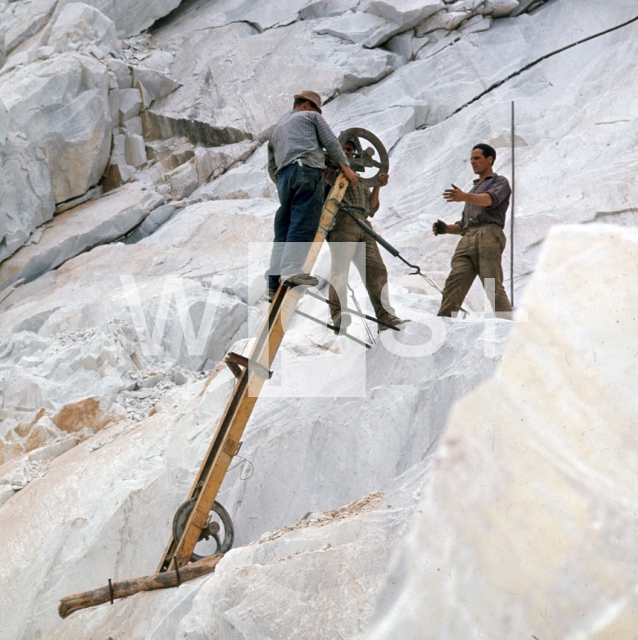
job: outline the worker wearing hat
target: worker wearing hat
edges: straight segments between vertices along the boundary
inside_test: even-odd
[[[306,257],[308,246],[314,240],[323,207],[324,195],[324,184],[323,171],[325,167],[324,148],[331,159],[337,163],[351,184],[357,185],[357,176],[351,169],[337,138],[331,130],[322,115],[320,95],[312,91],[303,91],[294,96],[293,110],[284,115],[276,124],[268,144],[268,168],[270,176],[277,186],[280,205],[275,217],[274,230],[275,236],[270,265],[267,273],[269,294],[272,298],[280,282],[290,286],[315,286],[319,283],[313,276],[303,273],[302,267]]]

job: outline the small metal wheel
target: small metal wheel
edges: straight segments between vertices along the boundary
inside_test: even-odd
[[[339,137],[339,141],[342,146],[349,140],[355,145],[356,150],[354,158],[350,159],[350,165],[353,170],[359,172],[364,172],[368,169],[378,169],[377,173],[372,176],[367,177],[363,175],[359,177],[359,184],[366,187],[373,187],[380,184],[378,177],[379,173],[388,173],[389,167],[389,159],[388,154],[383,144],[376,136],[366,129],[360,128],[351,128],[342,132]],[[370,143],[373,146],[363,145],[363,141]]]
[[[222,505],[215,501],[209,515],[206,527],[201,532],[198,543],[205,540],[209,542],[212,537],[213,544],[205,545],[207,553],[202,555],[193,552],[189,561],[195,562],[209,556],[229,551],[232,547],[234,539],[234,531],[232,521],[229,514]],[[196,498],[192,498],[178,507],[173,520],[173,535],[176,540],[180,540],[187,522],[196,502]],[[223,541],[219,532],[223,526]],[[213,518],[218,518],[221,522],[221,528],[219,523]],[[215,545],[210,553],[207,552]]]

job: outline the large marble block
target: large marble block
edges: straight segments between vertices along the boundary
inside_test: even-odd
[[[587,227],[559,226],[549,235],[538,269],[528,285],[521,309],[528,319],[516,323],[496,376],[463,399],[453,412],[441,444],[415,525],[392,569],[378,605],[376,621],[367,639],[416,638],[427,639],[557,637],[601,638],[629,637],[625,631],[637,625],[635,587],[638,557],[633,540],[637,526],[635,469],[638,463],[638,448],[634,436],[638,403],[634,390],[638,382],[635,350],[626,348],[636,337],[636,325],[627,319],[635,314],[638,284],[634,275],[638,266],[638,231],[593,224]],[[618,255],[624,266],[618,270]]]
[[[53,58],[17,68],[0,78],[0,99],[8,113],[8,126],[10,130],[23,133],[45,153],[48,162],[55,202],[59,203],[81,195],[98,182],[108,161],[111,143],[111,117],[109,107],[109,80],[108,69],[93,57],[76,53],[66,53]]]

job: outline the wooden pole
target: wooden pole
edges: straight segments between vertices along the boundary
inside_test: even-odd
[[[173,587],[178,586],[183,583],[213,572],[217,564],[224,555],[218,554],[188,565],[176,571],[168,571],[163,573],[112,583],[109,578],[109,585],[96,589],[71,595],[61,599],[58,610],[60,617],[65,618],[78,610],[102,604],[140,592]]]
[[[514,307],[514,224],[515,202],[515,104],[513,100],[511,103],[511,175],[512,179],[511,190],[512,190],[511,197],[510,232],[510,302],[513,309]]]
[[[207,520],[214,501],[234,455],[238,452],[242,435],[284,336],[285,331],[294,313],[300,298],[304,295],[302,287],[289,288],[280,285],[271,303],[269,310],[260,327],[248,361],[260,364],[259,369],[251,367],[244,369],[236,384],[218,428],[189,494],[188,499],[196,498],[196,502],[189,516],[180,540],[171,537],[158,568],[158,573],[187,566]],[[310,273],[319,254],[322,244],[333,225],[341,202],[349,184],[344,175],[340,172],[324,205],[317,232],[302,268],[304,273]]]

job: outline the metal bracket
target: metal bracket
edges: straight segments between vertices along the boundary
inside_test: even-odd
[[[250,369],[255,374],[265,379],[269,379],[273,377],[273,372],[257,362],[239,354],[230,351],[225,358],[225,362],[236,377],[239,378],[244,371],[238,367],[244,367],[244,369]]]

